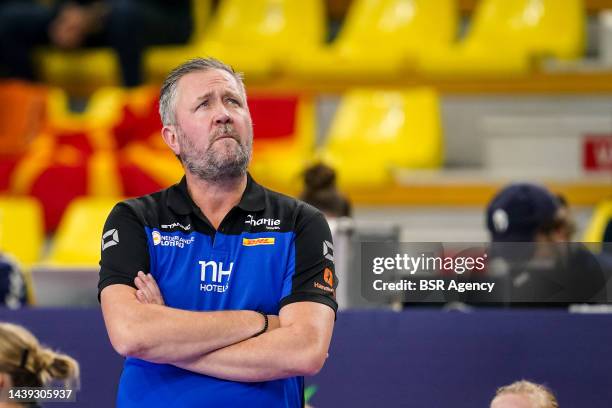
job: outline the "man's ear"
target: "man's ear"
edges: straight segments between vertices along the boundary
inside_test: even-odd
[[[180,151],[180,145],[178,139],[178,134],[177,130],[175,126],[169,125],[171,126],[164,126],[162,129],[162,137],[165,142],[168,146],[174,153],[175,155],[179,156],[181,152]]]

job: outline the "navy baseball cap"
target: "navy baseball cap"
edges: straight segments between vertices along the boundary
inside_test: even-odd
[[[535,184],[525,183],[510,184],[500,191],[488,205],[486,217],[487,227],[491,234],[492,242],[529,242],[534,240],[536,232],[541,228],[553,224],[561,204],[557,197],[543,187]]]

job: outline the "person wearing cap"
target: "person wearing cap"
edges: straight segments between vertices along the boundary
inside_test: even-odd
[[[565,305],[571,303],[597,302],[606,300],[604,271],[595,256],[578,243],[570,243],[573,227],[567,204],[543,186],[531,183],[516,183],[507,186],[497,193],[488,206],[486,213],[486,222],[493,244],[491,249],[496,259],[502,259],[507,262],[512,280],[512,300],[516,302],[546,302],[545,304]]]
[[[568,231],[569,223],[567,212],[567,208],[563,206],[561,200],[550,192],[544,187],[534,184],[524,183],[510,184],[500,191],[493,199],[487,208],[487,226],[491,234],[492,242],[533,242],[537,241],[560,242],[567,242],[569,238]]]

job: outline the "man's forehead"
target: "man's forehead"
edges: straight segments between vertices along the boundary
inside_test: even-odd
[[[234,93],[241,94],[239,85],[236,78],[229,72],[214,68],[204,71],[199,71],[188,73],[179,80],[178,87],[179,93],[187,97],[199,97],[208,93],[219,89],[219,88],[234,92]]]

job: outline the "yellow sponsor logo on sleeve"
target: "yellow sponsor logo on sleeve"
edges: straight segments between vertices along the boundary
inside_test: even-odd
[[[268,245],[274,245],[275,243],[275,238],[255,238],[253,239],[243,238],[242,243],[243,246],[247,246]]]

